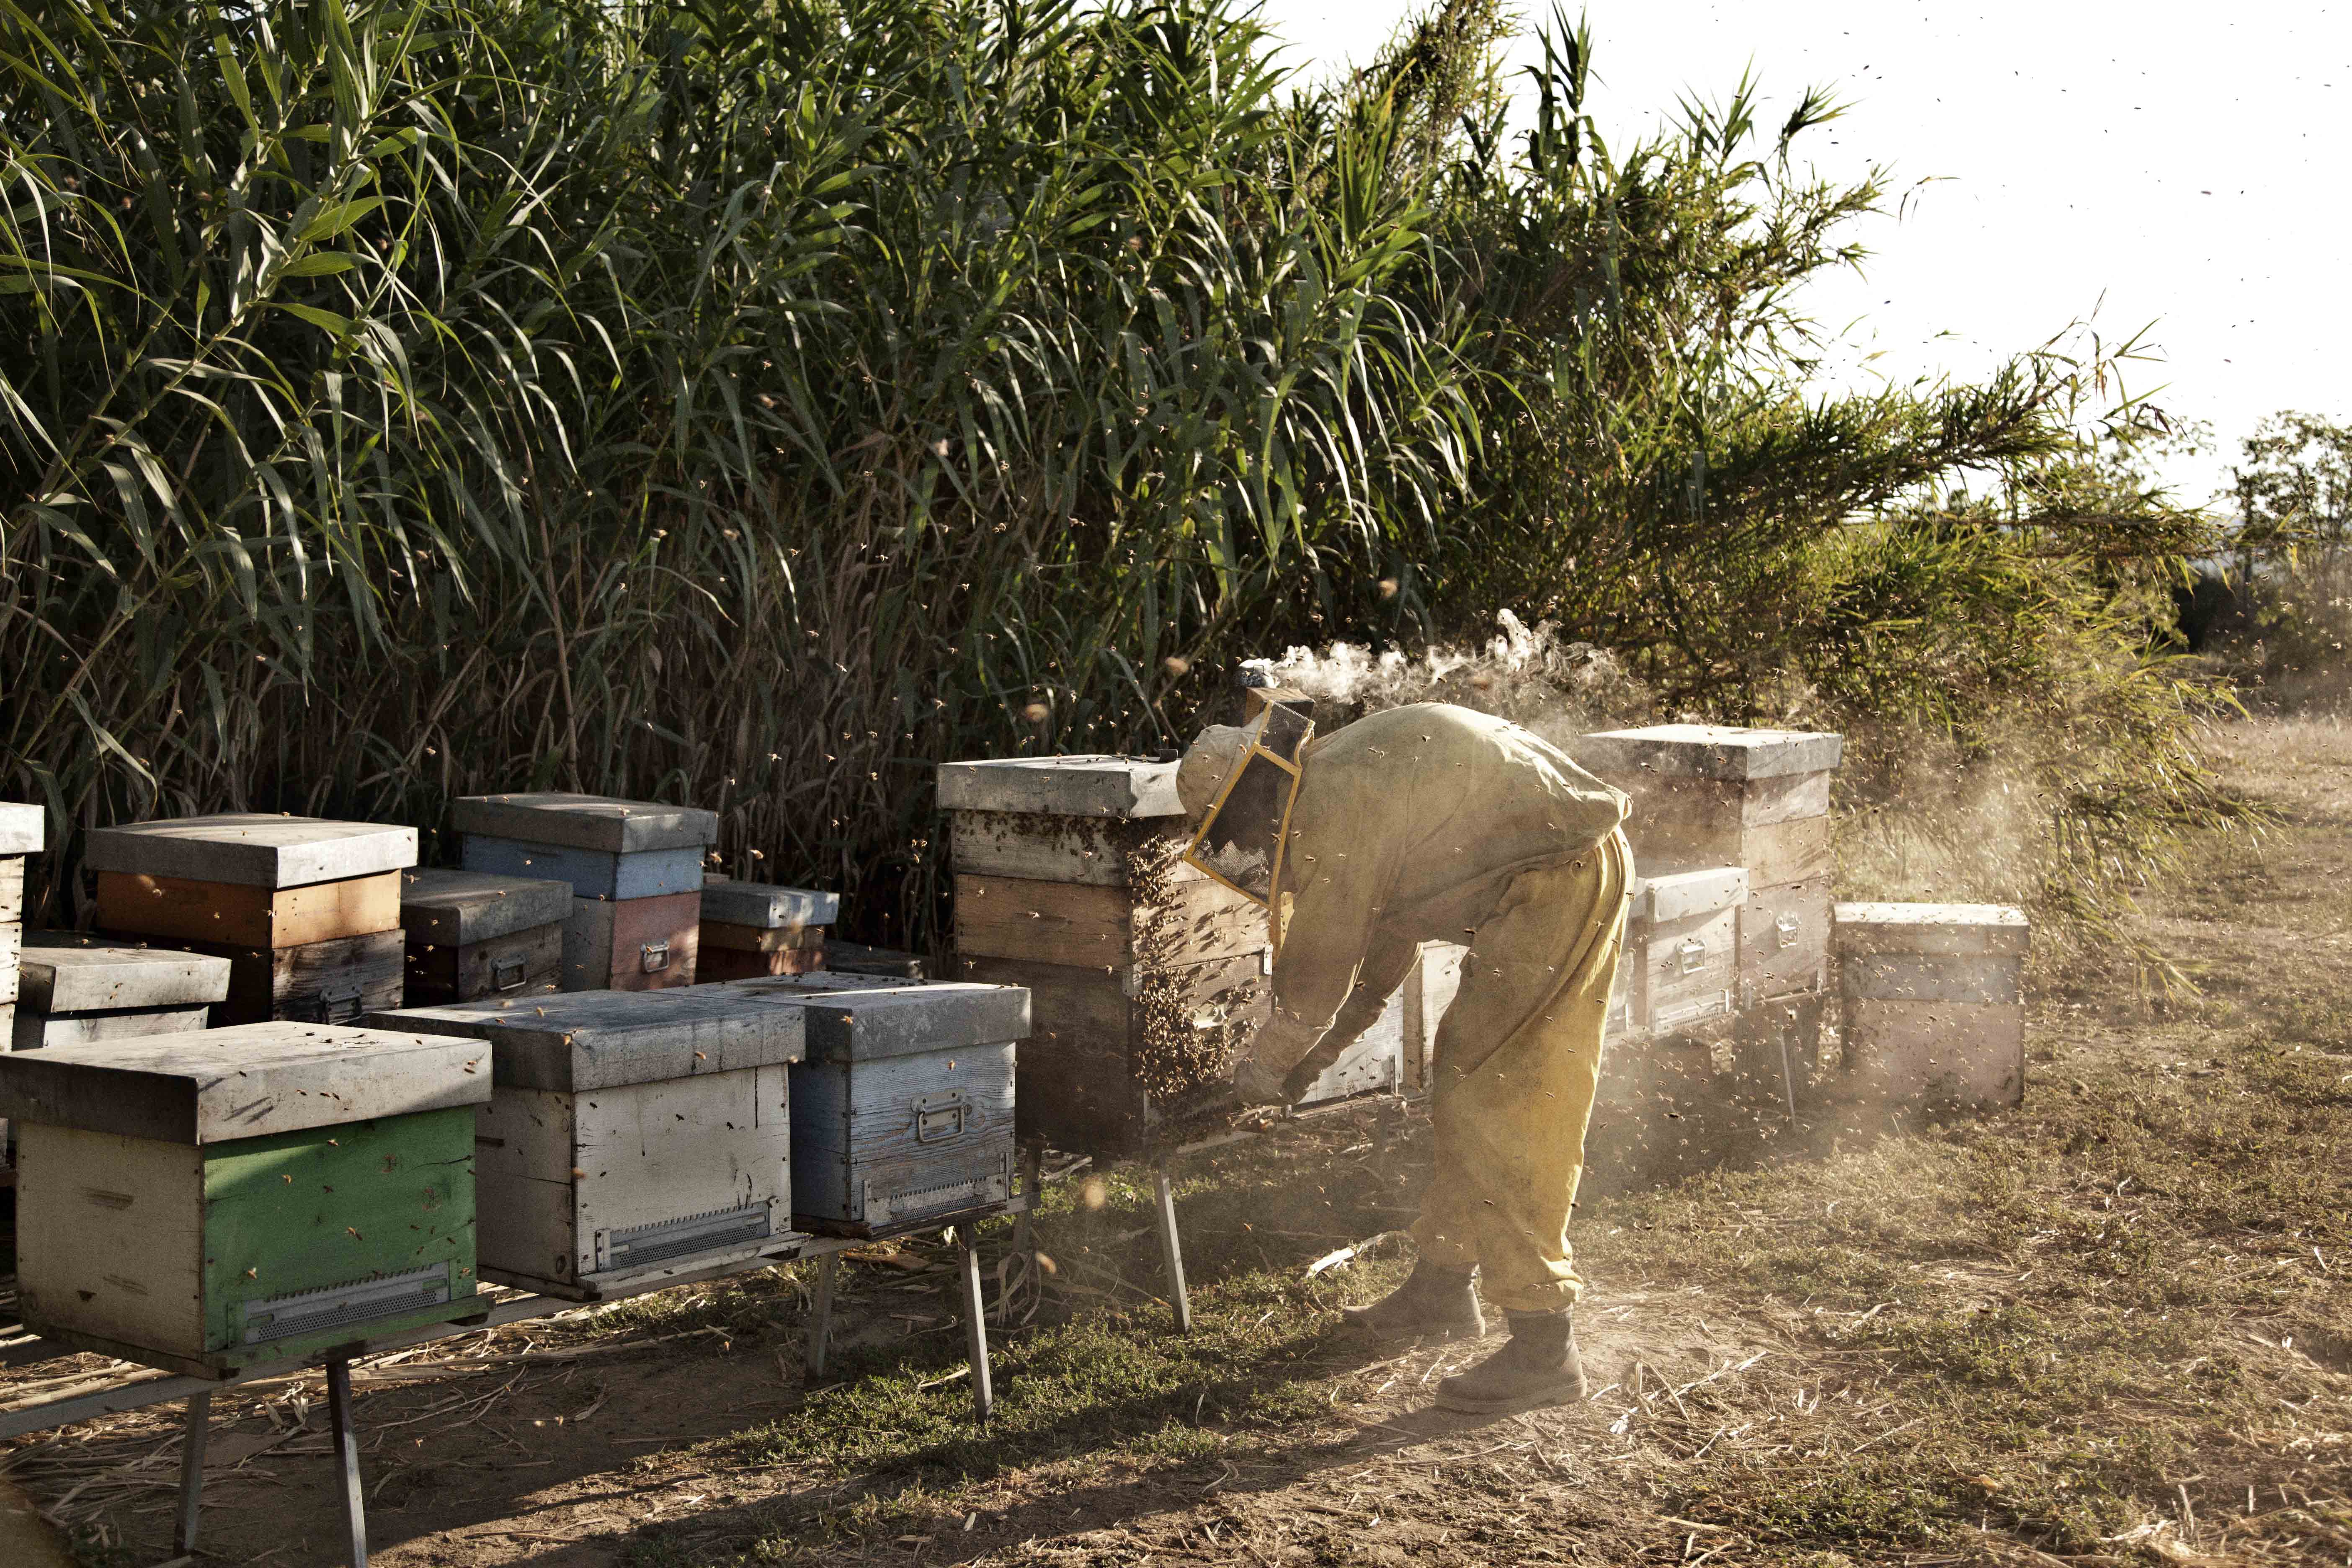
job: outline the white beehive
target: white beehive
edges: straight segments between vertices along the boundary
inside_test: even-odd
[[[2011,906],[1849,902],[1837,905],[1835,935],[1848,1070],[1865,1092],[1890,1101],[2013,1105],[2023,1098],[2025,1074],[2022,972],[2031,930],[2023,911]]]

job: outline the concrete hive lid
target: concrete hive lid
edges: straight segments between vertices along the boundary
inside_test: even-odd
[[[810,925],[829,926],[838,919],[838,894],[732,879],[706,880],[702,889],[701,919],[767,929],[793,929]]]
[[[819,1064],[865,1060],[1019,1041],[1031,1032],[1031,997],[1027,988],[961,982],[915,982],[819,972],[803,975],[763,977],[729,983],[723,988],[805,1016],[808,1060]]]
[[[72,931],[26,932],[20,965],[19,1008],[37,1014],[105,1012],[207,1005],[226,1000],[230,979],[230,960],[162,947],[121,945]]]
[[[278,1022],[0,1054],[0,1114],[10,1119],[183,1144],[215,1143],[486,1102],[491,1091],[488,1050],[477,1042],[364,1027]]]
[[[588,991],[508,1000],[495,999],[373,1014],[362,1021],[373,1026],[463,1036],[491,1043],[497,1082],[501,1086],[577,1092],[801,1061],[804,1052],[804,1028],[797,1010],[779,1008],[734,994],[722,984],[639,992]]]
[[[1095,754],[946,763],[937,769],[938,801],[942,809],[1124,818],[1178,816],[1184,815],[1176,789],[1177,764],[1126,756]]]
[[[278,889],[375,875],[415,866],[417,857],[417,833],[413,827],[268,814],[226,814],[122,825],[91,831],[86,838],[85,863],[94,870],[160,876]]]
[[[1840,952],[1860,953],[1890,952],[2014,954],[2025,952],[2030,943],[2030,921],[2021,908],[2004,905],[1916,902],[1855,902],[1836,903],[1833,913],[1833,940]]]
[[[694,807],[562,792],[533,792],[461,797],[451,803],[451,823],[461,831],[530,843],[612,853],[709,847],[718,840],[717,813]]]
[[[1842,760],[1843,736],[1832,732],[1793,731],[1679,723],[1591,733],[1569,742],[1568,748],[1578,762],[1603,776],[1637,774],[1740,781],[1836,769]]]
[[[40,805],[0,801],[0,856],[20,856],[41,851],[45,843],[45,812]]]
[[[572,915],[572,884],[562,880],[436,868],[404,873],[401,888],[401,924],[412,940],[436,946],[465,946],[562,921]]]

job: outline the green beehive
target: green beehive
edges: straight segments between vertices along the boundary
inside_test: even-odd
[[[18,1126],[18,1297],[25,1327],[60,1342],[198,1375],[216,1374],[479,1313],[475,1276],[474,1111],[491,1093],[489,1048],[477,1040],[341,1026],[278,1022],[0,1056],[0,1110]]]

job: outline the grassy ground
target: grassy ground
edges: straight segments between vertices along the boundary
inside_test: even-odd
[[[2284,816],[2260,852],[2228,845],[2154,905],[2165,951],[2200,977],[2202,998],[2150,1010],[2126,976],[2044,975],[2033,1013],[2032,1090],[2022,1111],[1887,1137],[1824,1121],[1781,1141],[1774,1165],[1586,1206],[1579,1255],[1595,1286],[1579,1320],[1596,1392],[1586,1406],[1480,1424],[1430,1413],[1428,1385],[1494,1345],[1365,1347],[1336,1329],[1334,1307],[1375,1295],[1404,1271],[1410,1248],[1392,1239],[1310,1279],[1313,1260],[1403,1225],[1428,1163],[1426,1121],[1391,1110],[1304,1125],[1195,1162],[1179,1190],[1198,1321],[1191,1338],[1168,1335],[1142,1185],[1122,1171],[1055,1186],[1040,1234],[1057,1268],[1031,1321],[1000,1338],[995,1424],[971,1428],[943,1247],[918,1247],[850,1270],[858,1322],[835,1383],[804,1388],[798,1369],[805,1282],[789,1269],[483,1337],[466,1356],[537,1355],[364,1385],[378,1563],[638,1567],[798,1562],[1284,1563],[2352,1563],[2352,732],[2310,724],[2246,726],[2226,742],[2236,779]],[[332,1563],[331,1514],[312,1394],[296,1386],[251,1396],[235,1412],[205,1526],[220,1562]],[[168,1422],[136,1415],[16,1452],[15,1477],[37,1501],[79,1520],[89,1561],[152,1561],[173,1458]]]

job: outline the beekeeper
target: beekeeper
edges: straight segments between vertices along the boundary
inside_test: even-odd
[[[1492,1415],[1580,1399],[1586,1387],[1572,1334],[1571,1310],[1582,1289],[1566,1238],[1600,1070],[1605,1016],[1625,924],[1633,866],[1622,826],[1627,800],[1531,731],[1452,704],[1420,704],[1374,713],[1318,739],[1300,714],[1274,706],[1243,728],[1210,727],[1182,757],[1177,788],[1198,828],[1188,858],[1269,908],[1274,931],[1273,1013],[1237,1070],[1236,1086],[1252,1103],[1289,1103],[1379,1016],[1426,940],[1468,944],[1458,993],[1437,1030],[1432,1068],[1436,1171],[1412,1232],[1419,1254],[1411,1278],[1385,1300],[1346,1314],[1357,1325],[1392,1335],[1478,1335],[1485,1331],[1474,1277],[1509,1320],[1510,1341],[1476,1366],[1439,1384],[1438,1405]]]

